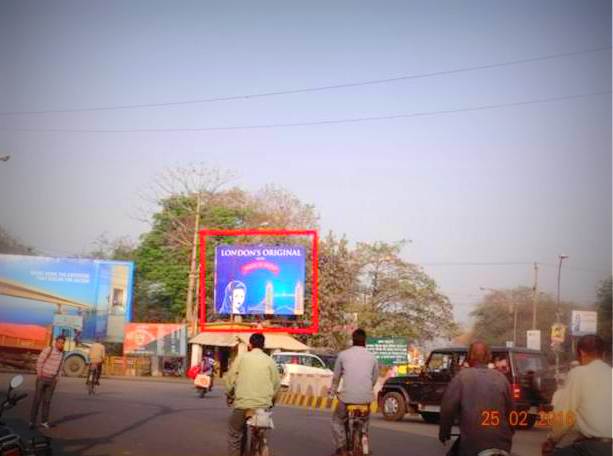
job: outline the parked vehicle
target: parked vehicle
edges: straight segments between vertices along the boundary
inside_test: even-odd
[[[47,437],[34,438],[26,442],[10,428],[0,421],[0,456],[50,456],[52,453],[50,441]],[[11,379],[9,387],[5,399],[0,406],[0,420],[5,411],[14,407],[22,400],[27,397],[27,393],[16,394],[15,390],[19,388],[23,382],[23,376],[17,375]]]
[[[418,374],[393,377],[386,381],[378,395],[379,406],[385,419],[389,421],[401,420],[406,413],[420,414],[426,422],[435,423],[439,422],[441,401],[447,385],[456,373],[465,365],[468,350],[465,346],[439,349],[432,351],[423,369]],[[551,400],[556,387],[555,377],[548,365],[544,353],[524,348],[492,347],[492,360],[507,377],[511,386],[516,408],[517,428],[532,428],[537,421],[540,413],[551,410]]]
[[[271,355],[273,359],[278,365],[283,366],[283,375],[281,381],[281,386],[287,388],[290,382],[291,374],[316,374],[329,376],[333,376],[333,371],[326,367],[325,363],[316,355],[307,353],[289,352],[278,352]]]

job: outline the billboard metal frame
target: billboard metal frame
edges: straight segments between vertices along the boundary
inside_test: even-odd
[[[199,303],[200,331],[230,333],[242,332],[247,333],[260,332],[267,333],[314,334],[318,332],[319,321],[318,294],[318,234],[316,230],[267,230],[255,229],[233,230],[206,230],[199,230],[200,246],[200,286]],[[280,327],[256,329],[257,328],[222,328],[207,326],[206,317],[206,250],[207,246],[206,241],[208,236],[307,236],[311,237],[312,256],[311,304],[312,302],[312,321],[310,326],[298,328],[284,328]]]

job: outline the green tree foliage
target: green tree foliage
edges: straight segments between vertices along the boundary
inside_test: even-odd
[[[610,353],[611,352],[612,342],[612,311],[613,305],[612,290],[613,278],[609,277],[609,278],[601,282],[597,292],[598,329],[598,334],[604,339],[606,348],[607,346]]]
[[[358,244],[354,253],[355,257],[357,278],[357,291],[352,307],[359,313],[359,325],[368,331],[372,336],[403,335],[415,340],[429,340],[437,336],[451,336],[456,333],[457,327],[453,320],[452,306],[448,298],[439,291],[436,282],[418,266],[407,262],[399,256],[403,242],[393,243],[376,242],[371,244],[363,243]]]
[[[309,343],[316,346],[325,347],[338,351],[346,346],[349,338],[347,328],[348,322],[347,316],[355,294],[356,276],[354,260],[346,238],[337,239],[331,231],[319,244],[319,333],[309,339]]]
[[[139,245],[134,253],[134,259],[136,263],[136,284],[135,303],[137,319],[149,321],[163,317],[179,322],[184,318],[187,290],[196,202],[194,197],[176,196],[163,201],[161,210],[153,216],[152,230],[142,236]],[[201,228],[231,229],[243,224],[247,211],[236,207],[226,207],[215,201],[201,207]],[[214,249],[209,247],[209,267],[213,267],[210,252]],[[212,278],[209,278],[209,290],[212,294]],[[216,243],[214,239],[210,247]]]

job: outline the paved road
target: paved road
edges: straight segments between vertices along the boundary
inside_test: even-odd
[[[61,378],[53,403],[51,420],[58,426],[43,432],[54,440],[54,454],[92,456],[115,455],[192,455],[221,456],[225,454],[226,423],[229,413],[220,388],[200,400],[190,384],[183,381],[172,382],[102,379],[102,385],[94,397],[87,396],[82,379]],[[275,456],[326,456],[332,452],[329,427],[330,413],[290,407],[277,407],[274,412],[275,428],[271,438],[271,445]],[[372,420],[371,437],[372,447],[377,456],[444,456],[445,450],[436,438],[439,427],[424,423],[418,418],[392,423],[386,422],[377,416]],[[16,408],[6,413],[5,421],[25,436],[34,434],[26,429],[34,381],[33,376],[27,375],[23,390],[31,395]],[[514,455],[539,456],[540,443],[545,437],[545,430],[520,431],[515,438]],[[11,375],[0,373],[0,391],[4,390]]]

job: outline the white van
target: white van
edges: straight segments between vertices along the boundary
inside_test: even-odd
[[[308,353],[288,352],[278,352],[271,355],[274,361],[279,365],[283,366],[284,370],[284,374],[281,380],[281,386],[286,388],[289,387],[290,379],[290,374],[316,374],[333,377],[333,372],[325,366],[325,363],[316,355]]]

